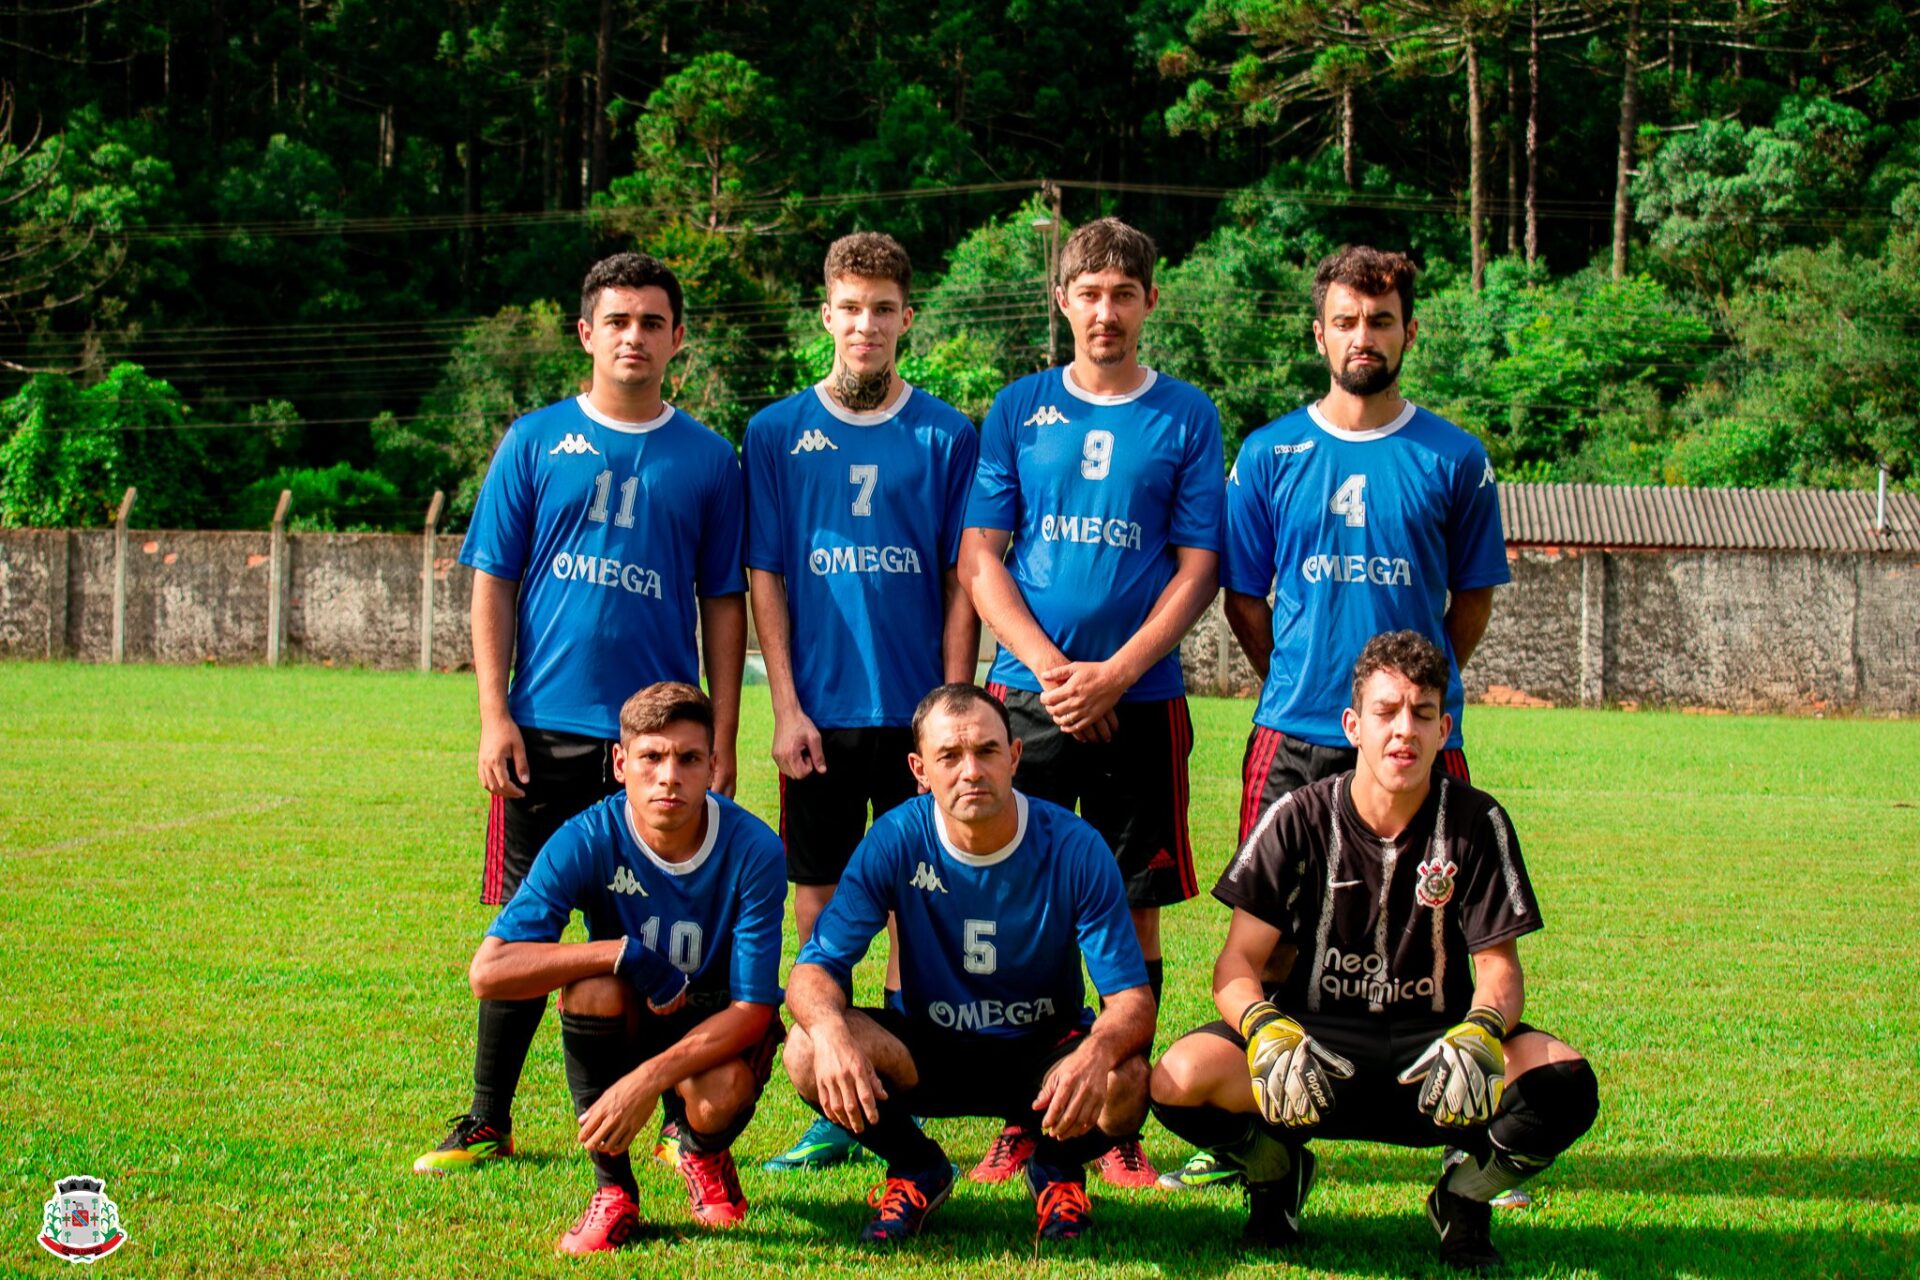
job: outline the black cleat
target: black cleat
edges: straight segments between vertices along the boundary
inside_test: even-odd
[[[1241,1237],[1243,1246],[1265,1249],[1283,1249],[1299,1244],[1303,1238],[1300,1226],[1301,1213],[1316,1174],[1316,1160],[1310,1150],[1299,1148],[1294,1150],[1292,1163],[1286,1177],[1270,1182],[1247,1182],[1244,1187],[1250,1215]]]
[[[1504,1260],[1490,1239],[1491,1206],[1448,1191],[1443,1177],[1426,1199],[1426,1211],[1428,1220],[1440,1237],[1439,1253],[1443,1263],[1454,1269],[1472,1271],[1487,1271],[1501,1266]]]

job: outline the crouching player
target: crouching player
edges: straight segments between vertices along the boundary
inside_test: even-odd
[[[784,1060],[800,1095],[887,1162],[886,1182],[872,1200],[878,1212],[860,1238],[887,1245],[913,1235],[951,1191],[958,1169],[911,1117],[982,1116],[1030,1124],[1039,1137],[1027,1170],[1043,1240],[1073,1240],[1091,1220],[1083,1167],[1143,1121],[1155,1008],[1118,865],[1094,828],[1063,808],[1018,794],[1011,785],[1021,751],[1001,702],[971,684],[947,684],[927,695],[913,714],[911,767],[925,794],[880,816],[855,853],[791,973],[788,1004],[795,1022]],[[899,919],[902,1009],[850,1009],[844,984],[891,912]],[[1084,1005],[1082,957],[1105,1005],[1097,1019]]]
[[[659,1102],[678,1126],[683,1146],[679,1163],[696,1221],[715,1227],[737,1224],[747,1209],[729,1148],[750,1120],[780,1039],[778,969],[786,869],[779,840],[764,822],[708,788],[714,774],[712,706],[691,685],[669,682],[643,688],[623,704],[612,770],[624,788],[567,821],[545,845],[513,898],[497,917],[470,965],[472,989],[482,999],[530,999],[561,989],[561,1032],[568,1082],[598,1186],[584,1214],[558,1241],[559,1252],[581,1254],[617,1248],[638,1226],[637,1187],[627,1151]],[[584,914],[590,942],[558,941],[573,910]]]
[[[1153,1072],[1154,1112],[1169,1130],[1245,1170],[1250,1211],[1246,1235],[1252,1244],[1291,1245],[1315,1170],[1308,1141],[1324,1137],[1450,1148],[1444,1172],[1425,1202],[1444,1262],[1467,1270],[1497,1266],[1487,1202],[1544,1169],[1587,1131],[1597,1114],[1598,1096],[1590,1065],[1566,1044],[1520,1020],[1524,990],[1515,939],[1542,926],[1511,823],[1491,797],[1432,769],[1452,727],[1441,706],[1450,675],[1445,653],[1414,631],[1375,636],[1357,660],[1344,729],[1357,748],[1357,767],[1294,791],[1269,807],[1213,891],[1234,910],[1212,983],[1222,1017],[1175,1042]]]

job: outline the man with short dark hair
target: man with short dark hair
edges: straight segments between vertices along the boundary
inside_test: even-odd
[[[1044,1241],[1076,1240],[1091,1222],[1082,1166],[1138,1126],[1145,1112],[1146,1054],[1153,1037],[1155,1009],[1115,861],[1095,831],[1069,811],[1013,790],[1022,751],[999,701],[972,684],[954,683],[928,693],[914,715],[913,773],[929,792],[882,815],[857,850],[790,976],[788,1004],[795,1022],[786,1054],[787,1071],[803,1097],[888,1162],[863,1240],[888,1245],[914,1235],[950,1192],[959,1171],[912,1117],[983,1115],[1021,1121],[1039,1136],[1026,1170]],[[900,1007],[850,1009],[850,973],[892,913],[900,922],[902,990]],[[1104,1003],[1098,1018],[1083,1005],[1082,959]]]
[[[913,319],[910,260],[900,243],[878,232],[860,232],[835,240],[826,257],[821,321],[834,340],[834,364],[825,380],[758,413],[748,424],[743,450],[750,509],[747,555],[752,603],[775,715],[772,755],[779,770],[781,817],[799,944],[804,945],[868,823],[918,791],[906,759],[914,747],[908,723],[923,691],[938,684],[974,678],[979,624],[953,570],[978,452],[978,433],[960,412],[899,378],[897,348]],[[789,1171],[838,1163],[856,1151],[851,1135],[821,1116],[767,1167]],[[898,989],[898,966],[890,959],[887,987]]]
[[[1356,749],[1358,766],[1290,792],[1268,806],[1213,892],[1234,911],[1214,970],[1213,999],[1222,1017],[1177,1040],[1154,1069],[1154,1111],[1165,1126],[1241,1172],[1248,1186],[1250,1243],[1285,1247],[1300,1240],[1299,1216],[1315,1174],[1310,1139],[1350,1139],[1452,1149],[1426,1205],[1445,1263],[1471,1270],[1500,1264],[1490,1237],[1490,1201],[1540,1172],[1587,1131],[1597,1114],[1598,1092],[1590,1065],[1568,1045],[1521,1020],[1524,992],[1516,939],[1543,927],[1513,827],[1493,798],[1433,767],[1452,726],[1442,702],[1452,668],[1443,651],[1418,633],[1403,630],[1370,640],[1355,663],[1343,732]]]
[[[743,1220],[748,1208],[729,1149],[751,1118],[780,1037],[778,970],[785,885],[777,839],[763,821],[707,789],[713,778],[714,715],[707,697],[690,685],[667,681],[638,691],[621,708],[613,771],[624,788],[567,821],[545,845],[514,896],[492,924],[469,969],[473,991],[483,999],[529,999],[561,989],[562,1045],[582,1143],[591,1156],[598,1186],[586,1210],[556,1246],[564,1254],[613,1250],[628,1239],[638,1222],[637,1187],[627,1150],[658,1103],[676,1115],[682,1148],[678,1164],[697,1223],[727,1227]],[[589,942],[559,941],[574,910],[585,916]]]
[[[697,683],[703,662],[713,702],[715,789],[731,795],[745,642],[743,490],[732,445],[661,399],[665,369],[684,341],[681,287],[669,268],[650,255],[623,252],[594,264],[583,283],[579,340],[593,362],[589,391],[522,417],[507,430],[488,470],[460,558],[473,569],[472,632],[481,721],[478,779],[492,796],[481,901],[496,904],[510,898],[545,841],[566,819],[619,787],[613,769],[618,707],[633,689],[665,680]],[[442,1174],[512,1153],[511,1106],[527,1053],[545,1008],[545,996],[480,1002],[472,1103],[439,1146],[414,1162],[417,1172]]]
[[[1081,813],[1112,846],[1126,880],[1128,900],[1157,1001],[1161,985],[1160,909],[1198,894],[1187,819],[1188,765],[1192,734],[1177,646],[1215,594],[1223,527],[1223,449],[1217,410],[1201,391],[1139,364],[1140,331],[1158,300],[1152,277],[1157,254],[1150,237],[1108,217],[1076,229],[1063,248],[1055,297],[1075,337],[1073,363],[1023,378],[999,393],[982,428],[981,457],[961,549],[960,573],[976,608],[1001,642],[989,683],[1005,699],[1024,749],[1023,788]],[[978,1181],[1012,1177],[1033,1147],[1034,1135],[1010,1127],[971,1174]],[[1151,1186],[1155,1174],[1133,1134],[1101,1159],[1101,1175],[1118,1186]]]

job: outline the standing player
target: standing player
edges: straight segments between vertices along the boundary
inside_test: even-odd
[[[785,887],[777,838],[759,818],[707,790],[714,774],[712,707],[697,687],[668,681],[638,691],[621,707],[612,767],[624,788],[573,817],[548,841],[474,957],[469,974],[476,996],[528,1000],[560,988],[562,1040],[581,1142],[592,1158],[598,1187],[586,1210],[556,1246],[562,1253],[589,1253],[618,1248],[637,1226],[637,1187],[627,1149],[658,1103],[677,1116],[682,1150],[678,1163],[696,1221],[715,1227],[738,1224],[748,1209],[729,1148],[750,1120],[780,1038],[778,970]],[[561,936],[576,909],[585,917],[590,942],[562,943]]]
[[[714,787],[731,795],[745,639],[743,482],[728,442],[662,400],[664,370],[684,340],[681,285],[665,265],[648,255],[624,252],[594,264],[583,283],[578,335],[593,364],[589,392],[527,415],[511,425],[492,460],[460,558],[474,569],[472,629],[481,718],[479,781],[493,796],[482,901],[495,904],[510,898],[547,838],[571,815],[618,788],[612,763],[619,705],[635,689],[664,680],[696,682],[704,656],[715,721]],[[439,1146],[414,1162],[417,1172],[444,1173],[512,1154],[511,1106],[527,1053],[547,1003],[540,997],[480,1001],[472,1103]]]
[[[775,712],[773,755],[781,781],[781,817],[799,944],[804,945],[869,821],[918,791],[908,763],[913,710],[926,688],[974,678],[979,624],[953,573],[965,504],[978,456],[978,433],[959,411],[902,381],[896,370],[897,343],[912,321],[910,259],[896,240],[865,231],[836,240],[826,255],[822,321],[835,341],[834,367],[825,381],[762,411],[748,425],[743,451],[751,513],[747,552],[752,604]],[[852,1136],[822,1116],[768,1168],[793,1169],[835,1164],[855,1151]],[[898,990],[898,964],[890,958],[887,988]]]
[[[1187,822],[1188,762],[1193,737],[1176,646],[1216,593],[1223,520],[1223,449],[1216,407],[1197,389],[1139,365],[1137,342],[1158,298],[1152,280],[1157,251],[1148,236],[1110,217],[1076,229],[1063,249],[1055,298],[1074,332],[1074,361],[1016,381],[997,397],[982,429],[980,466],[967,516],[959,569],[977,610],[1001,641],[990,679],[1025,747],[1022,786],[1031,794],[1080,811],[1116,852],[1156,1002],[1163,984],[1159,909],[1198,894]],[[982,1182],[1009,1178],[1033,1149],[1034,1134],[1010,1127],[971,1175]],[[1100,1160],[1101,1175],[1120,1186],[1150,1186],[1155,1175],[1133,1134]]]
[[[795,1022],[785,1063],[801,1095],[889,1163],[864,1240],[885,1244],[911,1237],[951,1191],[958,1171],[913,1115],[1018,1118],[1041,1136],[1026,1170],[1044,1240],[1075,1240],[1091,1221],[1083,1165],[1141,1122],[1155,1012],[1114,859],[1093,829],[1064,809],[1014,792],[1011,781],[1022,754],[1002,704],[972,684],[948,684],[928,694],[915,712],[913,771],[930,792],[883,815],[860,846],[790,977],[789,1007]],[[902,945],[901,1007],[849,1010],[845,984],[890,913],[899,917]],[[1105,1005],[1097,1019],[1083,1004],[1082,958]]]
[[[1516,940],[1542,926],[1512,825],[1491,797],[1433,767],[1453,726],[1441,703],[1453,674],[1444,652],[1418,633],[1403,630],[1370,640],[1353,668],[1344,732],[1357,749],[1358,767],[1293,791],[1270,805],[1213,892],[1234,911],[1214,973],[1214,1001],[1223,1018],[1177,1040],[1153,1071],[1154,1110],[1166,1127],[1245,1171],[1251,1242],[1292,1245],[1315,1168],[1308,1140],[1325,1138],[1453,1148],[1426,1205],[1446,1263],[1473,1270],[1500,1264],[1490,1238],[1490,1200],[1539,1172],[1584,1134],[1597,1115],[1598,1095],[1591,1067],[1569,1046],[1522,1021],[1523,981]]]

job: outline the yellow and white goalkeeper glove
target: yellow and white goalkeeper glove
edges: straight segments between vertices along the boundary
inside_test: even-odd
[[[1507,1030],[1504,1018],[1497,1010],[1480,1005],[1469,1012],[1464,1020],[1441,1035],[1398,1078],[1403,1085],[1425,1081],[1418,1098],[1418,1109],[1445,1127],[1466,1127],[1487,1124],[1498,1108],[1504,1087],[1505,1061],[1503,1042]]]
[[[1266,1122],[1292,1128],[1315,1125],[1334,1106],[1332,1079],[1349,1079],[1355,1074],[1352,1063],[1313,1039],[1300,1024],[1282,1014],[1272,1003],[1262,1000],[1250,1005],[1240,1016],[1240,1032],[1246,1042],[1248,1066],[1257,1107]]]

